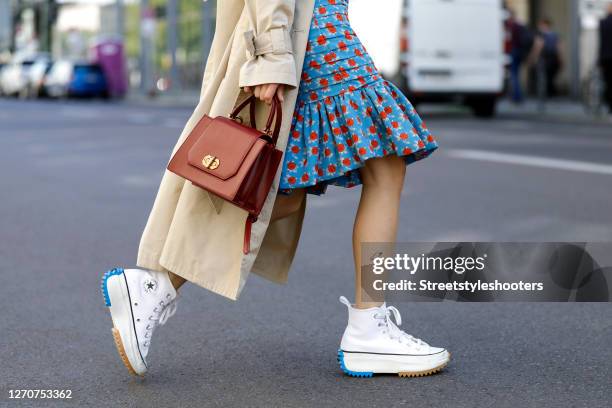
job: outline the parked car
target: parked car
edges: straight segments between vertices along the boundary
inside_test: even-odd
[[[4,66],[0,73],[0,93],[9,96],[25,96],[28,88],[31,68],[36,64],[45,64],[50,62],[50,57],[46,54],[40,54],[24,58],[17,58]]]
[[[501,0],[432,0],[426,1],[404,0],[400,42],[401,52],[401,66],[398,84],[414,102],[457,101],[469,105],[477,116],[490,117],[495,114],[497,100],[503,91],[504,81],[505,49],[504,21],[506,14]]]
[[[18,61],[20,62],[13,61],[5,65],[0,72],[0,94],[7,96],[11,96],[18,95],[25,86],[26,82],[26,77],[23,70],[34,62],[30,60]]]
[[[86,62],[76,62],[68,60],[60,60],[55,62],[46,76],[44,82],[44,89],[48,96],[59,98],[64,97],[103,97],[105,98],[109,96],[107,81],[103,72],[99,65]]]
[[[28,76],[26,88],[25,92],[27,97],[31,98],[35,98],[43,96],[47,96],[43,85],[47,74],[49,73],[54,63],[50,60],[40,59],[35,62],[30,68],[28,72]]]
[[[8,96],[16,96],[23,93],[26,88],[28,81],[28,70],[34,63],[34,61],[30,59],[19,61],[13,61],[5,65],[0,73],[0,94]]]

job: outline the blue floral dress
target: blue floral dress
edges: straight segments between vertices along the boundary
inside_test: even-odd
[[[293,189],[305,188],[308,193],[323,194],[329,184],[345,187],[351,187],[361,184],[359,169],[367,159],[395,154],[404,157],[407,164],[425,158],[439,146],[407,98],[392,84],[383,79],[370,57],[350,26],[348,18],[348,0],[316,0],[296,106],[283,163],[279,192],[288,195]]]

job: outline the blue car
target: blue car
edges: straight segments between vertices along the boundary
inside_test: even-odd
[[[108,85],[103,71],[99,65],[90,63],[79,63],[66,60],[61,60],[54,63],[52,68],[46,77],[44,86],[47,94],[52,97],[102,97],[106,98],[109,94]]]

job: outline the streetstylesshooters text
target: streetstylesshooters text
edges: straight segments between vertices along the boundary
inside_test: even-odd
[[[372,272],[376,275],[380,275],[388,271],[402,271],[414,276],[418,272],[439,271],[453,272],[459,276],[472,271],[483,271],[486,267],[486,254],[479,257],[449,257],[431,256],[423,254],[417,257],[406,254],[397,254],[392,257],[373,257]],[[473,282],[467,281],[436,282],[428,279],[421,279],[417,282],[409,279],[403,279],[393,282],[387,282],[382,279],[375,279],[372,284],[375,291],[468,291],[472,293],[479,291],[541,291],[545,288],[542,282],[502,282],[497,279],[491,282],[479,280]]]

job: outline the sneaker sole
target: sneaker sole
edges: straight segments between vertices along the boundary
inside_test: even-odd
[[[362,370],[352,370],[347,367],[346,351],[339,349],[337,359],[343,372],[347,375],[352,377],[369,378],[373,377],[374,374],[396,374],[400,377],[420,377],[432,375],[440,372],[447,366],[450,360],[450,353],[447,353],[448,357],[433,366],[420,370],[405,370],[385,369],[383,365],[387,364],[390,366],[395,364],[392,363],[381,361],[385,355],[359,353],[361,358],[360,365],[374,365],[379,367],[375,370],[368,371]],[[348,352],[349,356],[354,353]],[[397,365],[404,365],[402,364],[394,363]],[[352,364],[349,360],[349,366]]]
[[[124,270],[120,268],[115,268],[105,273],[102,279],[101,289],[105,304],[109,309],[113,324],[112,333],[117,351],[123,363],[130,374],[142,377],[146,371],[146,364],[139,356],[140,352],[135,345],[138,342],[134,340],[127,345],[131,347],[132,354],[141,361],[144,368],[140,374],[130,361],[125,345],[124,338],[135,338],[131,311],[123,310],[119,307],[122,305],[112,304],[111,297],[114,298],[116,303],[118,299],[129,302],[129,294],[124,293],[124,285],[122,281],[118,283],[113,282],[113,287],[109,289],[109,279],[115,276],[120,276],[119,279],[123,279]],[[124,335],[122,336],[120,327],[124,327]]]
[[[113,326],[112,331],[115,345],[119,355],[123,363],[128,370],[131,375],[143,377],[143,375],[136,372],[132,366],[125,352],[125,349],[123,345],[119,331]]]

